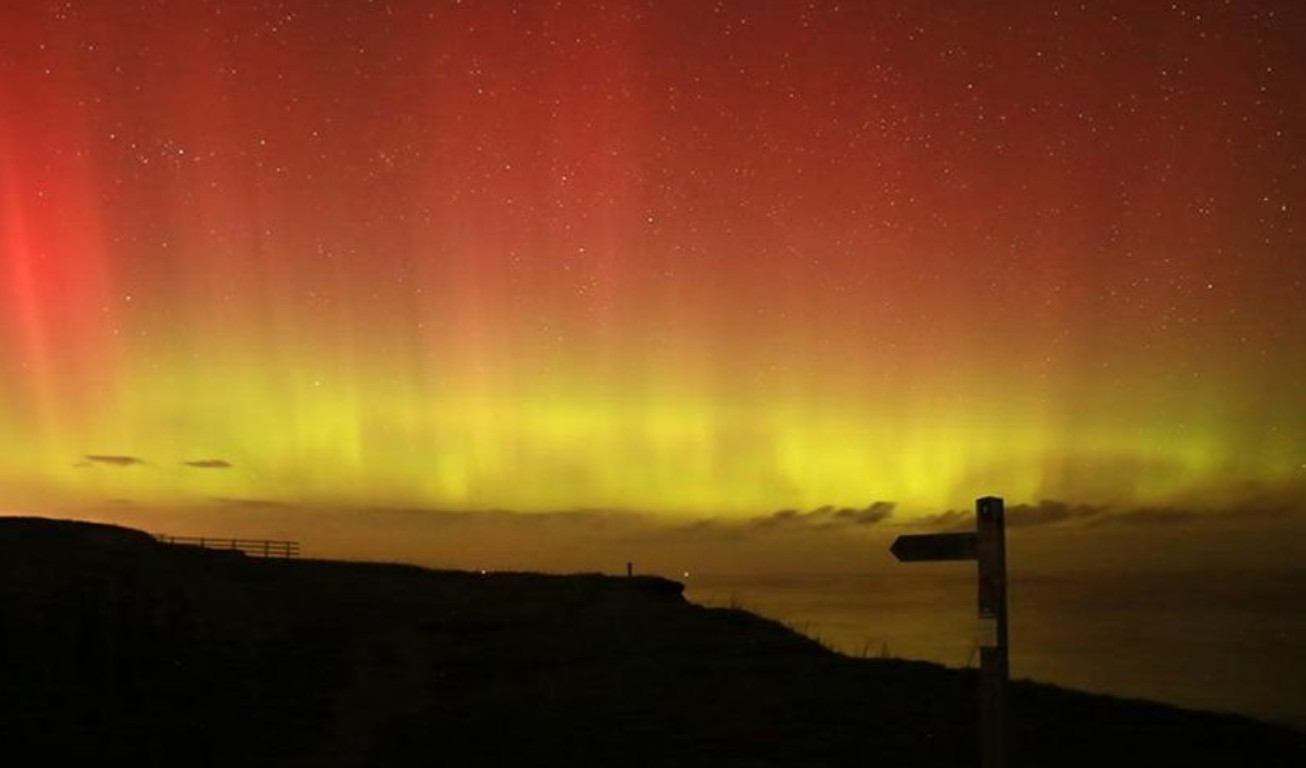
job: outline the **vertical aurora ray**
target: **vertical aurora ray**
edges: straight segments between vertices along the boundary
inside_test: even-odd
[[[0,206],[0,316],[5,326],[0,334],[0,374],[7,384],[0,412],[0,474],[7,486],[20,487],[76,460],[76,437],[83,428],[112,411],[112,395],[96,385],[117,375],[115,315],[100,210],[100,181],[87,148],[90,127],[76,105],[86,103],[85,90],[75,76],[54,67],[43,67],[40,83],[7,77],[0,81]],[[54,57],[67,54],[73,40],[53,36],[44,50]],[[12,32],[40,34],[19,24]]]
[[[1301,9],[1280,2],[1190,16],[1163,4],[1058,12],[1020,3],[992,13],[869,2],[838,10],[799,3],[521,6],[505,3],[284,4],[282,9],[200,2],[165,17],[143,4],[105,2],[70,7],[33,3],[0,11],[0,441],[0,479],[14,504],[108,499],[187,504],[213,498],[533,510],[590,507],[725,513],[894,499],[907,511],[959,504],[998,487],[1011,501],[1047,498],[1138,504],[1301,488],[1306,465],[1301,247],[1303,76],[1290,51]],[[85,453],[143,457],[147,465],[74,467]],[[223,458],[232,469],[201,472],[182,461]]]

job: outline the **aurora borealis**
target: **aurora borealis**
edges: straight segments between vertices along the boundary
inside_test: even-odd
[[[1298,41],[1306,10],[1299,2],[1177,3],[601,2],[253,2],[75,0],[4,4],[0,30],[0,505],[31,510],[117,499],[160,506],[245,498],[297,503],[536,511],[595,508],[725,516],[889,499],[908,517],[998,492],[1012,501],[1231,508],[1250,497],[1299,497],[1306,482],[1306,313],[1303,309],[1306,91]]]

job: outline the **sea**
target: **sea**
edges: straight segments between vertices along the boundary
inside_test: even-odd
[[[1237,713],[1306,730],[1306,571],[1248,572],[1231,570],[1142,573],[1023,574],[1011,577],[1008,593],[1010,674],[1013,679],[1027,679],[1085,691],[1154,700],[1190,708]],[[684,578],[687,599],[705,606],[741,608],[778,621],[842,653],[853,656],[918,659],[958,668],[978,665],[977,588],[973,569],[926,565],[886,574],[691,575]]]

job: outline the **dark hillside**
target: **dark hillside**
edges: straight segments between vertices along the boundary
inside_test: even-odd
[[[752,766],[807,765],[959,766],[976,764],[974,674],[923,663],[843,658],[774,623],[741,611],[703,608],[683,601],[680,584],[662,579],[431,571],[408,566],[266,560],[160,544],[144,533],[109,526],[10,518],[0,520],[0,720],[7,751],[42,755],[41,763],[128,761],[129,765],[427,766],[432,765]],[[1022,683],[1012,691],[1016,766],[1306,765],[1306,735],[1237,717],[1200,713]]]

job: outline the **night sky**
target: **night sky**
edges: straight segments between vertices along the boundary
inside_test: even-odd
[[[967,507],[980,494],[1122,509],[1180,509],[1227,518],[1252,504],[1301,509],[1306,498],[1306,238],[1306,70],[1300,64],[1306,5],[1299,2],[603,2],[7,1],[0,10],[0,511],[37,513],[82,504],[185,506],[263,504],[458,510],[629,510],[665,518],[747,519],[779,510],[886,502],[900,521]]]

